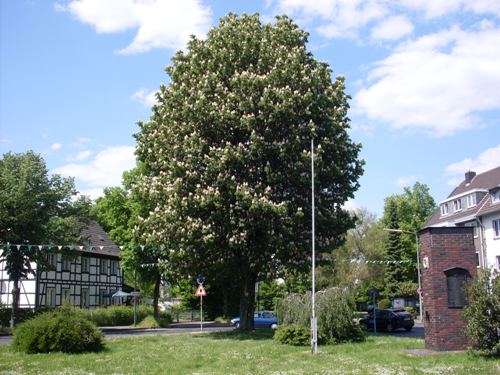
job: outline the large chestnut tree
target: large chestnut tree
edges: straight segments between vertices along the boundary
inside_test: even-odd
[[[169,84],[161,86],[150,121],[139,124],[141,130],[137,135],[137,155],[146,168],[138,188],[152,203],[153,208],[136,229],[147,242],[163,248],[173,268],[192,276],[216,269],[240,286],[240,329],[252,329],[256,278],[273,277],[288,268],[307,268],[311,260],[311,164],[310,141],[314,138],[316,146],[316,233],[318,251],[330,249],[340,242],[345,231],[353,225],[353,219],[341,208],[358,187],[363,163],[358,157],[361,146],[349,139],[348,98],[342,77],[332,80],[332,73],[328,64],[315,60],[306,48],[307,34],[286,17],[278,17],[274,24],[261,24],[258,14],[238,16],[231,14],[221,19],[219,26],[210,30],[205,41],[192,37],[185,51],[178,52],[167,69]]]

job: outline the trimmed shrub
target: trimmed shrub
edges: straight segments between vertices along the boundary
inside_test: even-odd
[[[133,324],[134,320],[134,310],[133,306],[110,306],[106,308],[86,309],[81,310],[84,315],[98,326],[124,326]],[[137,322],[141,321],[148,316],[153,316],[153,306],[139,305],[136,307],[137,311]],[[170,313],[164,311],[160,311],[158,320],[162,327],[168,326],[172,321]]]
[[[365,335],[360,327],[354,323],[355,317],[355,304],[353,292],[346,288],[331,288],[317,293],[316,304],[318,328],[318,341],[322,343],[327,343],[332,344],[352,341],[356,342],[365,340]],[[308,332],[310,331],[311,307],[311,293],[306,294],[290,294],[278,302],[276,311],[282,327],[285,328],[291,325],[297,325],[303,328]]]
[[[148,316],[138,323],[138,327],[152,329],[161,327],[160,323],[152,316]]]
[[[295,324],[279,327],[274,334],[273,339],[280,343],[285,344],[297,346],[306,346],[310,344],[310,330],[302,326]]]
[[[87,320],[78,310],[66,307],[62,307],[39,315],[18,325],[14,332],[14,337],[13,346],[16,350],[28,353],[46,353],[59,351],[69,353],[77,353],[91,351],[99,351],[104,347],[103,342],[103,333],[92,323]]]

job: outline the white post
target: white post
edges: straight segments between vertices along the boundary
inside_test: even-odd
[[[312,331],[311,344],[311,350],[313,354],[317,354],[317,322],[315,308],[315,205],[314,182],[314,141],[315,140],[311,139],[311,183],[312,211],[312,312],[311,327]]]

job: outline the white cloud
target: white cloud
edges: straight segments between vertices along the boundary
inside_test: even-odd
[[[85,150],[83,151],[78,153],[73,159],[73,160],[78,161],[82,161],[86,159],[92,155],[92,151],[90,150]]]
[[[386,15],[388,11],[387,5],[384,1],[376,0],[317,0],[313,1],[307,0],[278,0],[276,6],[276,13],[285,13],[297,17],[300,21],[313,23],[317,26],[319,21],[321,24],[316,27],[319,33],[329,38],[340,37],[356,37],[359,29],[373,21],[380,19]]]
[[[117,33],[133,29],[137,31],[133,41],[118,53],[129,54],[146,52],[154,48],[162,48],[181,49],[185,47],[190,35],[204,36],[210,25],[212,12],[209,7],[203,5],[201,0],[186,0],[180,1],[158,0],[73,0],[67,5],[55,4],[56,11],[65,11],[70,13],[81,22],[89,24],[94,27],[97,33]]]
[[[79,187],[83,186],[82,191],[91,191],[95,192],[107,186],[117,186],[121,185],[122,177],[122,173],[135,167],[136,163],[134,154],[135,148],[132,146],[119,146],[115,147],[110,147],[96,154],[94,158],[85,163],[70,163],[54,169],[52,173],[75,177]]]
[[[421,11],[428,19],[440,17],[459,11],[469,11],[478,14],[492,14],[500,17],[500,2],[493,0],[441,0],[437,1],[421,0],[399,0],[400,4],[401,5],[409,10]]]
[[[141,88],[132,95],[131,98],[140,102],[145,106],[149,108],[150,108],[157,103],[156,98],[156,90],[150,91],[145,90],[147,89]]]
[[[366,114],[369,118],[387,122],[396,128],[412,128],[422,130],[436,136],[448,135],[477,125],[476,115],[482,111],[495,110],[500,109],[500,37],[500,28],[483,23],[479,30],[466,32],[457,27],[436,33],[423,36],[403,44],[396,48],[392,54],[385,59],[376,63],[369,75],[367,87],[360,90],[354,98],[354,111]]]
[[[412,186],[414,183],[418,181],[419,177],[414,175],[410,175],[412,176],[404,176],[397,179],[396,184],[398,187],[403,188]]]
[[[341,207],[345,210],[349,211],[354,212],[358,209],[361,208],[352,200],[347,200],[349,201],[345,202],[343,206]]]
[[[62,145],[61,143],[56,142],[54,143],[50,146],[50,149],[55,151],[61,149]]]
[[[412,33],[414,28],[413,24],[410,21],[407,17],[399,15],[400,16],[394,16],[383,20],[371,30],[371,38],[377,40],[396,40],[401,38]]]
[[[400,0],[396,1],[376,0],[266,0],[266,9],[274,6],[273,13],[285,13],[295,18],[298,23],[305,24],[316,29],[319,33],[328,38],[357,38],[363,28],[372,27],[374,23],[378,23],[371,32],[371,39],[378,39],[395,40],[412,32],[413,26],[408,17],[432,19],[460,12],[470,12],[480,15],[492,15],[500,17],[500,1],[494,0]],[[388,26],[393,24],[395,28]]]
[[[498,167],[500,162],[500,144],[497,146],[484,151],[474,159],[468,158],[450,165],[445,168],[445,173],[449,178],[448,185],[455,186],[464,179],[464,173],[468,171],[473,171],[477,173],[481,173],[489,170]]]

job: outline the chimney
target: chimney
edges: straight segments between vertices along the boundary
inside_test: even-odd
[[[466,185],[470,184],[473,179],[476,175],[476,172],[470,171],[469,171],[465,173],[465,181]]]

